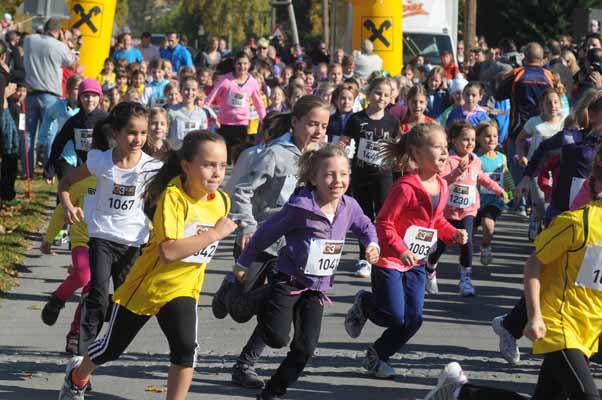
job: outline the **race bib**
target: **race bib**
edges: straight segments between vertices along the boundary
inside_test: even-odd
[[[419,261],[425,258],[436,249],[437,231],[434,229],[425,228],[415,225],[411,225],[406,231],[404,238],[404,242],[410,251],[415,254]]]
[[[366,163],[377,167],[381,166],[383,162],[383,158],[381,154],[381,143],[377,141],[374,141],[363,138],[360,138],[358,147],[357,156],[358,159]]]
[[[151,98],[151,107],[163,107],[167,104],[167,100],[164,98],[160,98],[155,97]]]
[[[231,91],[228,95],[228,104],[233,108],[242,108],[246,106],[247,105],[246,98],[246,94]]]
[[[25,131],[26,129],[26,117],[25,113],[19,113],[18,120],[18,130],[21,131]]]
[[[101,206],[100,211],[107,215],[120,216],[124,217],[129,214],[137,212],[140,205],[140,199],[137,194],[138,178],[138,174],[124,171],[114,168],[113,171],[113,179],[112,188],[104,192],[102,197],[98,202]]]
[[[199,264],[206,264],[210,262],[216,251],[219,244],[219,240],[210,244],[206,247],[194,253],[190,256],[181,261],[192,263]],[[207,231],[210,228],[214,226],[214,225],[205,224],[201,223],[194,223],[185,227],[184,234],[184,238],[189,238]]]
[[[489,178],[496,182],[499,186],[503,186],[503,172],[499,172],[495,171],[496,172],[491,172],[485,173]],[[491,195],[495,195],[496,193],[483,186],[480,186],[480,192],[483,194]]]
[[[183,129],[182,129],[185,135],[190,132],[194,130],[200,129],[200,124],[196,121],[183,121]]]
[[[451,185],[449,190],[448,205],[454,207],[465,209],[470,207],[474,204],[476,200],[475,195],[475,191],[473,186],[458,184]]]
[[[575,284],[582,287],[592,289],[598,291],[602,291],[602,246],[598,246],[591,244],[587,246],[587,247]]]
[[[336,271],[341,257],[344,244],[344,240],[311,239],[309,252],[306,265],[304,270],[304,274],[316,276],[332,276]]]
[[[93,129],[74,128],[75,149],[79,151],[90,151],[92,144],[92,139]]]

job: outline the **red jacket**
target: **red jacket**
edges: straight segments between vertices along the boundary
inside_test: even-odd
[[[408,248],[403,239],[408,228],[413,225],[426,228],[436,229],[438,238],[448,244],[453,242],[453,236],[456,230],[444,217],[444,210],[447,203],[448,191],[446,182],[437,174],[436,178],[440,187],[440,199],[437,207],[433,212],[431,198],[419,179],[417,173],[410,173],[398,179],[392,187],[376,219],[375,225],[379,240],[379,245],[381,249],[380,258],[375,266],[383,268],[395,269],[404,272],[413,268],[403,265],[399,258]],[[424,260],[418,264],[424,264]]]

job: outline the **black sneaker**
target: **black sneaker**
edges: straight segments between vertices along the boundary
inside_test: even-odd
[[[212,303],[212,311],[214,316],[218,319],[223,319],[227,316],[228,312],[226,304],[226,296],[228,292],[232,286],[232,283],[227,275],[223,280],[221,285],[216,293],[213,298]]]
[[[44,307],[41,314],[42,319],[45,324],[50,326],[54,325],[60,313],[60,310],[65,307],[65,302],[56,297],[53,293],[50,298]]]
[[[245,388],[256,389],[261,389],[265,387],[265,382],[259,377],[254,368],[254,367],[249,365],[240,363],[236,363],[233,367],[232,372],[232,382],[235,384]]]
[[[256,400],[284,400],[283,398],[276,395],[272,394],[265,390],[260,391],[262,392],[257,393],[256,398]]]

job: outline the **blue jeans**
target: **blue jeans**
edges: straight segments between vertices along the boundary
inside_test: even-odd
[[[372,287],[372,294],[365,296],[362,300],[365,315],[375,324],[387,328],[374,344],[374,348],[381,360],[386,361],[402,347],[421,327],[424,301],[425,277],[425,267],[422,265],[405,272],[373,266],[371,275]]]
[[[29,173],[32,178],[34,174],[35,158],[35,149],[38,126],[41,125],[44,112],[49,108],[59,99],[57,96],[47,93],[33,93],[27,95],[25,100],[26,104],[26,136],[21,138],[21,175],[26,177],[27,171],[25,152],[25,146],[27,149],[27,155],[29,163]]]

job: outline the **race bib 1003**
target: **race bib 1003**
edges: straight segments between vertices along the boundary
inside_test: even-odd
[[[321,276],[330,276],[335,273],[341,258],[343,248],[344,244],[344,240],[311,239],[309,252],[305,268],[304,273],[308,275]]]
[[[425,228],[413,225],[406,230],[404,237],[404,242],[410,251],[415,254],[419,261],[425,258],[436,249],[437,231],[434,229]]]
[[[469,185],[452,184],[449,189],[448,205],[454,207],[465,209],[470,207],[476,202],[475,191],[474,187]]]
[[[210,262],[216,251],[219,244],[219,240],[210,244],[206,247],[194,253],[190,256],[181,261],[192,263],[199,264],[206,264]],[[184,234],[184,238],[189,238],[201,234],[206,231],[215,225],[204,224],[202,223],[195,223],[189,225],[185,227]]]

